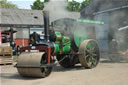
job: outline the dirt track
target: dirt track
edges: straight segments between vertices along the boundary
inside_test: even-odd
[[[0,66],[1,70],[0,75],[1,81],[0,85],[128,85],[128,63],[117,63],[105,62],[101,62],[96,68],[92,69],[85,69],[81,67],[77,66],[76,68],[72,69],[67,69],[63,68],[60,66],[59,65],[55,66],[54,67],[53,71],[49,77],[40,79],[36,78],[24,78],[20,76],[17,72],[16,67],[15,69],[12,65],[4,66]]]

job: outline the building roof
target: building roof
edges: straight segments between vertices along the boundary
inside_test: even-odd
[[[18,9],[4,8],[0,8],[0,26],[8,26],[6,27],[15,26],[24,27],[29,26],[27,27],[34,26],[43,26],[44,22],[43,21],[43,15],[42,10],[34,10],[22,9]],[[49,11],[50,21],[51,22],[52,22],[59,19],[64,18],[71,18],[76,19],[80,17],[80,13],[78,12],[70,12],[66,9],[68,2],[65,0],[50,0],[49,2],[45,4],[45,6],[44,10],[45,10]]]
[[[32,10],[20,9],[16,9],[4,8],[0,8],[0,26],[34,26],[43,25],[44,21],[43,23],[43,15],[42,10]]]
[[[81,10],[81,15],[86,16],[93,15],[93,13],[94,13],[105,10],[116,8],[125,7],[123,6],[128,6],[128,0],[91,0],[90,4]]]

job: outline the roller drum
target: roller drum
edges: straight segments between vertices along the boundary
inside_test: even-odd
[[[18,71],[21,76],[30,77],[46,77],[44,76],[49,75],[45,73],[49,73],[50,75],[51,69],[48,68],[50,67],[45,67],[45,68],[40,66],[42,65],[41,61],[42,63],[42,57],[45,57],[42,55],[46,54],[43,52],[41,53],[22,53],[20,57],[19,55],[17,66],[16,66]]]

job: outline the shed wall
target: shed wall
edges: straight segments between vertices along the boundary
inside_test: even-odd
[[[102,52],[106,52],[107,54],[109,50],[109,46],[108,42],[109,44],[109,39],[108,34],[109,36],[108,32],[109,34],[109,14],[107,13],[102,13],[104,14],[100,14],[95,16],[95,20],[102,21],[104,22],[104,25],[95,25],[96,37],[97,40],[100,48],[101,53]]]

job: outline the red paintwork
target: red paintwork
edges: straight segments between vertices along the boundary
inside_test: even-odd
[[[28,46],[29,44],[29,39],[16,39],[14,40],[16,44],[16,46],[20,45],[18,46]]]
[[[48,64],[50,64],[50,59],[51,53],[51,49],[52,48],[48,47]]]

